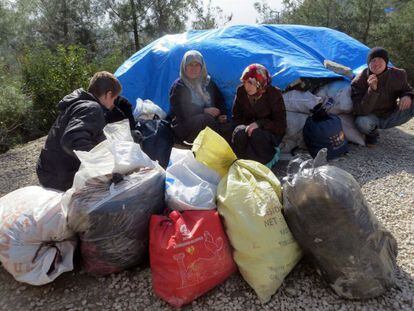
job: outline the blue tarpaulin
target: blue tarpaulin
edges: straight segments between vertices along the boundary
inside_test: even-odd
[[[134,106],[137,98],[149,99],[168,112],[169,108],[169,91],[172,84],[178,77],[181,59],[186,51],[196,49],[203,54],[209,73],[224,95],[227,106],[231,107],[237,86],[240,84],[240,76],[245,67],[253,63],[259,63],[267,67],[272,77],[272,84],[283,90],[290,84],[300,78],[334,78],[339,76],[323,66],[324,60],[330,60],[349,67],[356,73],[362,70],[366,65],[366,58],[369,48],[355,39],[343,33],[328,28],[291,25],[240,25],[219,29],[200,31],[191,31],[180,34],[164,36],[148,45],[133,55],[119,67],[115,74],[121,82],[123,89],[123,94]]]

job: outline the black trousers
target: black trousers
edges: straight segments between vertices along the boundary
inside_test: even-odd
[[[233,127],[231,123],[221,123],[217,121],[214,117],[208,114],[203,113],[194,116],[189,119],[182,122],[178,123],[173,126],[173,130],[176,137],[176,141],[181,142],[185,141],[189,143],[192,143],[201,131],[205,129],[208,126],[224,138],[230,143]]]
[[[247,126],[243,125],[239,125],[234,129],[232,137],[232,146],[234,151],[239,159],[244,159],[253,160],[265,164],[269,163],[275,155],[275,149],[280,143],[283,137],[278,137],[270,132],[269,131],[258,128],[253,131],[251,136],[249,137],[246,131]]]

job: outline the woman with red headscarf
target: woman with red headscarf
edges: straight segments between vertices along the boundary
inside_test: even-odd
[[[238,158],[255,160],[270,167],[277,161],[277,149],[286,131],[286,116],[285,107],[281,91],[277,88],[271,85],[271,78],[267,69],[263,66],[259,64],[252,64],[245,69],[241,77],[242,84],[238,87],[232,110],[232,115],[233,123],[237,126],[233,132],[232,139],[232,144],[235,152]]]

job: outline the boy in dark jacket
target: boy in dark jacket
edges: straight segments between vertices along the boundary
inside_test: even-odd
[[[354,113],[356,116],[355,122],[357,127],[362,133],[366,134],[366,142],[367,146],[372,146],[376,144],[379,135],[377,129],[384,129],[402,125],[411,119],[414,115],[414,103],[413,105],[414,91],[407,81],[407,75],[404,70],[392,67],[388,67],[388,54],[386,50],[378,47],[371,49],[367,58],[368,67],[352,80],[352,95]]]
[[[38,178],[41,185],[45,187],[65,191],[72,186],[74,176],[80,166],[80,162],[74,152],[74,150],[89,151],[98,144],[105,139],[103,129],[106,124],[105,117],[105,112],[114,108],[114,101],[121,92],[121,85],[114,75],[108,72],[97,72],[91,79],[87,92],[82,89],[78,89],[63,98],[58,105],[60,112],[55,122],[49,132],[44,146],[41,151],[36,168]]]

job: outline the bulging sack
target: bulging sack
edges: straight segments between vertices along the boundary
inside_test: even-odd
[[[183,212],[173,211],[169,215],[169,217],[152,215],[150,227],[150,259],[154,292],[173,306],[178,307],[189,303],[226,280],[230,275],[236,271],[236,267],[232,258],[230,246],[224,231],[217,211],[187,211]]]
[[[138,264],[146,257],[148,248],[148,231],[151,214],[161,213],[164,209],[165,173],[161,168],[146,168],[126,176],[112,174],[89,179],[83,187],[74,192],[68,205],[68,224],[74,231],[79,233],[82,263],[86,272],[97,275],[104,275],[120,271]]]
[[[237,158],[229,144],[226,141],[226,140],[209,127],[207,127],[201,131],[194,141],[192,149],[194,153],[197,160],[218,173],[222,177],[227,173],[231,165]]]
[[[157,163],[153,161],[142,151],[141,146],[133,141],[128,120],[121,121],[107,124],[104,129],[104,133],[107,139],[102,142],[89,151],[74,151],[81,163],[81,165],[74,177],[72,188],[65,193],[63,200],[65,205],[74,190],[82,188],[87,180],[96,177],[114,173],[124,174],[128,174],[137,169],[146,167],[151,168],[160,167]]]
[[[299,147],[304,147],[304,144],[302,132],[304,126],[309,115],[307,114],[294,112],[286,111],[286,118],[287,124],[286,133],[279,147],[280,147],[282,153],[290,153],[294,148]]]
[[[342,125],[345,136],[347,139],[349,141],[362,146],[365,146],[365,135],[358,131],[358,130],[355,125],[354,120],[354,115],[350,114],[341,114],[337,116],[341,119],[341,121]]]
[[[281,193],[280,182],[267,167],[257,162],[248,160],[237,160],[231,167],[228,174],[220,182],[218,189],[218,211],[223,218],[227,234],[234,249],[234,259],[243,277],[255,291],[262,302],[267,302],[280,286],[285,278],[301,258],[301,252],[288,227],[282,214]]]
[[[330,107],[328,112],[335,115],[340,114],[347,114],[352,113],[353,109],[353,103],[351,97],[351,86],[349,81],[345,80],[338,80],[327,84],[318,89],[316,95],[320,97],[325,99],[330,98],[333,100],[332,106]]]
[[[282,94],[285,106],[287,112],[292,112],[305,114],[309,114],[311,109],[312,109],[318,104],[323,102],[322,98],[315,95],[308,91],[305,92],[296,90],[293,90]]]
[[[164,119],[168,116],[167,115],[163,110],[162,108],[161,108],[150,100],[146,99],[147,100],[141,100],[143,99],[139,98],[136,100],[136,104],[133,113],[134,118],[137,122],[138,119],[152,120],[156,114],[160,119]]]
[[[166,170],[166,203],[169,208],[177,210],[207,210],[216,208],[216,198],[217,188],[220,178],[218,174],[195,159],[193,153],[189,150],[181,150],[173,148],[170,163]]]
[[[76,245],[75,234],[67,226],[66,215],[61,203],[62,193],[37,186],[30,186],[13,191],[0,199],[0,260],[6,270],[12,274],[17,281],[23,282],[33,285],[43,285],[53,281],[62,273],[73,270],[73,256]]]
[[[307,148],[312,157],[315,157],[320,150],[326,147],[328,151],[327,156],[329,160],[340,156],[348,152],[348,143],[343,130],[341,120],[338,116],[328,114],[323,106],[319,105],[314,108],[312,116],[309,116],[303,128],[303,138]]]
[[[354,299],[362,299],[375,297],[382,294],[395,283],[395,274],[397,250],[397,244],[394,238],[378,221],[370,209],[356,180],[347,172],[337,167],[326,165],[326,150],[322,150],[315,160],[302,161],[298,157],[290,162],[288,170],[289,176],[287,181],[284,185],[284,212],[288,225],[296,239],[306,253],[310,255],[318,271],[337,294],[345,298]],[[294,167],[299,167],[296,174]]]

